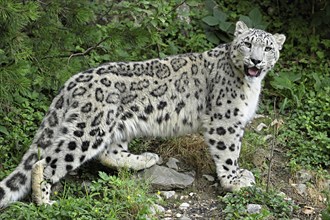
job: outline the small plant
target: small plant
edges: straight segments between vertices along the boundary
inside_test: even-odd
[[[293,210],[296,206],[290,201],[285,200],[285,198],[274,191],[266,192],[254,187],[250,187],[248,188],[242,188],[239,192],[229,193],[225,196],[220,198],[220,201],[225,204],[224,211],[225,215],[225,219],[258,219],[275,218],[277,219],[290,217]],[[262,206],[260,213],[256,213],[252,214],[247,213],[247,204],[258,204]]]
[[[330,197],[329,195],[330,195],[328,192],[327,197],[327,206],[322,212],[322,219],[325,220],[330,220],[330,199],[329,201]]]
[[[149,209],[153,203],[155,199],[147,194],[148,190],[148,184],[132,179],[132,175],[127,171],[123,170],[116,176],[110,176],[103,172],[99,172],[99,179],[92,182],[90,186],[82,185],[78,182],[74,183],[70,182],[66,183],[64,187],[64,191],[59,193],[55,192],[57,202],[51,206],[37,206],[31,203],[30,204],[19,202],[13,204],[3,211],[0,215],[0,219],[87,219],[145,219],[149,213]]]

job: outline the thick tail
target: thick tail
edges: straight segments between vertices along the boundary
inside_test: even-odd
[[[31,173],[33,165],[38,161],[38,153],[36,149],[31,148],[23,157],[21,162],[18,166],[10,175],[0,182],[0,208],[6,207],[11,203],[19,200],[26,196],[30,192],[31,188]]]

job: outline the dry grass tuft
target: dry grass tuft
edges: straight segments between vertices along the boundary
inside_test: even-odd
[[[202,136],[197,134],[186,135],[186,136],[162,140],[155,140],[152,144],[152,150],[161,156],[166,163],[167,158],[174,157],[180,161],[179,167],[184,169],[191,170],[195,170],[197,175],[204,174],[208,174],[215,173],[215,167],[212,159],[209,153],[208,147],[206,145]]]

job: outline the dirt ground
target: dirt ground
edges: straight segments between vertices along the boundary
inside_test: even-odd
[[[194,183],[188,188],[181,190],[173,189],[176,193],[175,198],[166,199],[166,205],[161,204],[165,209],[165,211],[160,219],[168,220],[177,219],[183,220],[194,219],[225,219],[225,213],[223,213],[224,205],[219,200],[219,195],[223,196],[226,195],[217,182],[214,164],[205,145],[202,137],[198,135],[189,135],[184,137],[167,140],[157,139],[144,141],[146,149],[141,149],[157,153],[161,157],[165,163],[169,157],[173,157],[179,160],[179,171],[196,171]],[[326,207],[324,202],[325,196],[321,192],[324,188],[325,184],[324,180],[317,177],[316,173],[311,172],[312,178],[306,185],[308,186],[306,193],[303,195],[298,192],[294,186],[297,182],[297,178],[292,173],[288,167],[288,160],[283,150],[275,148],[269,180],[270,188],[285,193],[286,197],[292,199],[299,208],[293,212],[291,219],[300,220],[320,220],[320,213]],[[268,179],[268,168],[267,164],[269,152],[260,151],[256,153],[258,160],[252,162],[256,169],[260,170],[259,182],[266,184]],[[84,166],[86,170],[96,170],[110,171],[95,161]],[[209,174],[215,178],[213,182],[208,180],[202,175]],[[183,210],[179,207],[182,203],[186,203],[190,206]],[[157,192],[156,188],[153,192]]]
[[[219,202],[218,195],[225,195],[220,186],[214,182],[210,182],[203,177],[203,174],[209,174],[216,177],[214,165],[208,154],[207,149],[203,144],[203,139],[199,136],[192,135],[175,140],[176,146],[155,148],[154,151],[163,156],[165,162],[167,157],[174,157],[180,161],[179,168],[183,171],[191,170],[192,167],[196,172],[196,178],[192,186],[181,191],[176,191],[177,194],[176,199],[171,200],[165,208],[166,209],[164,219],[186,219],[183,217],[188,217],[191,219],[224,219],[224,214],[220,211],[225,207]],[[275,149],[271,169],[269,181],[270,188],[285,193],[286,197],[292,199],[299,208],[293,212],[291,219],[308,220],[320,219],[320,213],[325,207],[325,195],[321,192],[329,182],[325,183],[323,179],[318,178],[316,173],[310,172],[312,178],[307,184],[307,189],[305,193],[298,192],[295,186],[298,182],[297,178],[288,167],[288,159],[282,149]],[[267,183],[268,179],[268,166],[266,166],[269,154],[261,154],[257,156],[261,159],[256,161],[265,161],[264,165],[256,164],[261,172],[260,177],[262,183]],[[180,209],[180,204],[187,202],[190,206],[184,210]],[[167,145],[170,143],[162,142],[161,145]],[[192,154],[196,158],[189,158]],[[174,144],[172,139],[171,144]]]

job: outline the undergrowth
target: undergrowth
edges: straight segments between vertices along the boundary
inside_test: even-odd
[[[108,219],[145,219],[147,215],[150,215],[150,207],[154,204],[155,198],[148,194],[148,183],[139,181],[132,178],[132,174],[123,170],[116,176],[110,176],[103,172],[99,172],[99,178],[89,184],[84,184],[71,182],[65,183],[63,192],[53,192],[57,195],[53,197],[57,202],[51,206],[45,205],[40,206],[30,203],[16,202],[4,210],[0,215],[0,219],[15,219],[19,220],[36,219]]]
[[[225,205],[223,210],[225,218],[224,219],[274,219],[282,219],[289,218],[294,209],[298,207],[292,202],[293,201],[288,200],[277,192],[273,191],[267,192],[257,188],[253,187],[249,187],[240,190],[239,192],[229,193],[225,196],[218,199]],[[257,204],[261,205],[261,210],[257,213],[247,213],[247,204]]]
[[[330,88],[329,53],[330,49],[329,30],[330,5],[326,0],[312,1],[302,4],[298,1],[279,1],[277,5],[270,1],[240,1],[236,0],[220,1],[206,0],[204,4],[197,0],[183,1],[101,1],[91,2],[82,0],[58,1],[19,1],[9,0],[0,2],[1,39],[0,44],[0,82],[0,180],[8,175],[16,166],[29,146],[40,122],[56,92],[71,75],[89,67],[94,67],[103,62],[141,60],[186,52],[200,52],[210,49],[218,43],[226,42],[232,39],[235,22],[239,19],[243,20],[252,27],[267,28],[269,32],[284,32],[287,37],[279,62],[273,71],[266,77],[259,114],[271,115],[274,110],[273,104],[276,98],[276,109],[285,123],[279,130],[276,143],[287,153],[291,168],[304,167],[315,169],[330,167],[330,141],[329,137],[330,125]],[[0,214],[0,219],[116,219],[143,218],[153,200],[146,193],[148,189],[126,176],[111,177],[100,172],[100,178],[87,188],[69,184],[64,193],[57,196],[58,204],[48,207],[17,202]],[[266,217],[281,217],[280,210],[286,216],[292,206],[274,193],[267,195],[261,191],[249,189],[238,194],[230,194],[220,201],[225,202],[227,216],[244,216],[248,219],[254,217],[244,215],[246,202],[254,201],[265,205],[261,213],[254,216],[256,219]],[[208,170],[214,173],[207,150],[202,141],[189,138],[183,139],[172,139],[172,143],[165,141],[155,143],[163,148],[159,151],[161,155],[183,155],[184,161],[197,170]],[[259,133],[246,132],[241,161],[245,167],[253,168],[249,161],[258,146],[267,149],[268,142],[259,137]],[[191,10],[179,14],[176,10],[186,2]],[[137,149],[143,142],[137,140],[132,145]],[[330,212],[325,210],[324,216]]]

